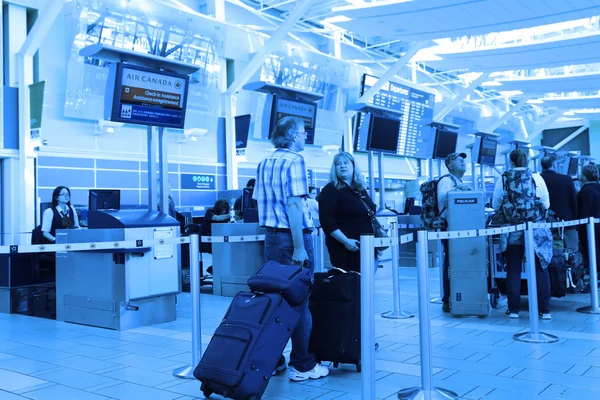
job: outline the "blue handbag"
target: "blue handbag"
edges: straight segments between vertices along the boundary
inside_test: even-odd
[[[258,271],[249,278],[247,282],[250,288],[253,292],[266,293],[280,293],[285,300],[291,305],[294,306],[301,304],[307,299],[311,285],[311,274],[309,269],[298,265],[287,265],[281,264],[275,261],[268,261],[260,267]]]

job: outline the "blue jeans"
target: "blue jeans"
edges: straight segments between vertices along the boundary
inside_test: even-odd
[[[316,364],[315,358],[313,354],[309,353],[308,349],[312,326],[312,317],[308,308],[308,297],[305,302],[295,307],[295,309],[300,315],[299,321],[291,337],[292,341],[292,349],[290,357],[289,365],[300,372],[305,372],[314,368]],[[275,261],[281,264],[291,265],[294,248],[291,234],[283,232],[271,232],[267,231],[265,238],[264,256],[266,261]],[[313,239],[311,234],[303,234],[304,246],[309,258],[309,268],[312,274],[314,271],[314,258]]]

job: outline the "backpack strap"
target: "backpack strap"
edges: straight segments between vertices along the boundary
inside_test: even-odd
[[[439,183],[443,178],[447,177],[451,178],[454,184],[454,187],[458,186],[457,182],[454,176],[450,174],[447,174],[442,176],[438,179],[436,183],[436,187],[435,202],[436,210],[439,209],[437,190],[437,188]],[[439,211],[438,215],[444,214],[443,213],[447,207],[445,204],[441,211]]]

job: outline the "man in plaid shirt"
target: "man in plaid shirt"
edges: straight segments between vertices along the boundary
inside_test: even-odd
[[[298,153],[304,149],[306,138],[304,123],[299,117],[285,117],[277,123],[270,140],[277,149],[258,165],[256,185],[252,196],[258,203],[259,224],[266,229],[264,254],[267,261],[272,260],[284,264],[307,264],[312,273],[314,269],[313,242],[312,234],[313,224],[306,201],[308,193],[308,181],[304,158]],[[328,368],[316,363],[314,355],[308,352],[309,341],[312,328],[312,320],[307,301],[295,308],[301,316],[292,336],[292,349],[289,365],[289,378],[293,381],[301,381],[320,378],[328,375]],[[282,355],[274,374],[285,369],[285,359]]]

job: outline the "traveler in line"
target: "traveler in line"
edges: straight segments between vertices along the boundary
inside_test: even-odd
[[[578,218],[590,218],[588,217],[600,218],[600,194],[599,173],[596,165],[585,165],[582,169],[579,179],[582,185],[581,189],[577,195],[578,209]],[[584,224],[579,227],[579,232],[581,239],[581,250],[582,254],[588,254],[588,243],[587,228]],[[596,262],[597,268],[600,268],[600,224],[595,224],[596,254]],[[589,266],[589,256],[584,258],[585,264]]]
[[[319,218],[319,204],[317,200],[317,189],[313,186],[309,186],[309,192],[307,200],[307,204],[312,218],[315,219]]]
[[[312,236],[313,224],[306,202],[308,194],[308,183],[307,172],[304,158],[299,153],[305,148],[306,134],[303,120],[296,117],[284,117],[277,124],[271,136],[271,140],[276,150],[259,164],[255,189],[252,196],[258,203],[259,224],[266,229],[264,254],[267,261],[276,261],[282,264],[307,264],[308,268],[314,272],[313,240]],[[312,320],[307,300],[295,308],[301,316],[292,336],[292,349],[289,362],[289,379],[293,381],[302,381],[310,379],[316,379],[327,376],[329,372],[328,368],[317,363],[313,354],[309,353],[308,348],[312,325]],[[285,369],[285,358],[282,356],[274,373]]]
[[[332,266],[348,271],[360,272],[360,234],[374,234],[371,217],[376,211],[376,206],[367,193],[363,178],[353,156],[345,151],[335,155],[332,164],[329,183],[323,188],[319,197],[319,217],[323,230],[326,235],[326,243]],[[369,213],[365,204],[369,207]]]
[[[543,171],[541,175],[546,184],[549,194],[551,209],[558,219],[568,221],[576,219],[578,214],[577,209],[577,195],[573,181],[570,176],[558,173],[554,169],[554,165],[557,157],[553,154],[544,156],[541,161]],[[565,248],[574,250],[578,250],[578,235],[576,227],[565,227],[563,236]]]
[[[466,172],[467,166],[465,159],[467,157],[465,153],[451,153],[445,159],[445,165],[449,173],[440,178],[437,185],[437,201],[440,217],[447,219],[447,196],[449,191],[454,190],[471,190],[468,186],[462,183],[462,178]],[[450,297],[449,264],[449,245],[447,239],[443,239],[442,242],[444,254],[443,269],[442,273],[443,281],[442,308],[443,312],[450,312],[449,297]]]
[[[550,206],[549,193],[543,178],[538,174],[532,173],[528,166],[529,159],[525,149],[515,149],[510,154],[511,169],[505,172],[497,181],[493,194],[492,206],[498,213],[502,213],[507,223],[512,224],[518,224],[526,222],[538,222],[544,220],[546,211]],[[521,287],[521,274],[525,251],[523,231],[508,233],[505,253],[507,270],[506,283],[506,288],[508,300],[508,309],[506,313],[510,318],[519,318]],[[541,318],[547,320],[551,319],[549,306],[550,294],[550,280],[547,266],[552,257],[552,239],[549,229],[534,229],[534,241],[538,304],[538,310]],[[519,214],[509,212],[504,210],[516,210]],[[510,203],[503,207],[504,202]]]
[[[212,207],[207,210],[202,221],[201,230],[201,236],[212,236],[212,223],[225,223],[230,221],[230,206],[226,199],[217,199]],[[212,244],[207,242],[201,242],[200,247],[202,253],[207,253],[212,254]],[[211,275],[213,274],[213,270],[212,265],[207,268],[206,272]]]

